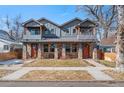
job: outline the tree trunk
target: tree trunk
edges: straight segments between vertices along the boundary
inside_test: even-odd
[[[119,5],[117,6],[118,14],[118,25],[119,23],[118,27],[119,25],[117,33],[116,47],[117,56],[116,57],[116,67],[118,71],[124,71],[124,6]]]
[[[109,30],[108,29],[104,29],[103,38],[108,38],[108,34]]]

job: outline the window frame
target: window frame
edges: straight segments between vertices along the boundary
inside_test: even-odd
[[[3,45],[3,50],[9,50],[9,45]]]

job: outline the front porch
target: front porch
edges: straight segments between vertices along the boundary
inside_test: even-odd
[[[66,43],[64,42],[60,42],[52,43],[48,42],[46,43],[24,43],[23,46],[23,59],[35,58],[44,59],[83,59],[92,58],[93,50],[95,46],[95,43],[87,42],[82,43],[80,42],[70,42]]]

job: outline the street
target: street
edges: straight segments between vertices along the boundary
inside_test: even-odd
[[[123,82],[119,81],[118,82],[116,81],[1,81],[0,83],[0,87],[124,87],[124,82],[122,81]]]

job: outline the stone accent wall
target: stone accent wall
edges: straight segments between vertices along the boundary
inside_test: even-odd
[[[58,59],[58,47],[56,43],[55,46],[55,50],[54,55],[54,59]]]
[[[97,59],[97,50],[98,49],[94,48],[93,53],[93,59]]]
[[[31,44],[27,44],[27,57],[30,58],[31,58]]]
[[[66,57],[66,55],[65,44],[62,44],[62,58],[65,59]]]
[[[22,55],[23,59],[26,59],[27,57],[26,53],[27,55],[26,51],[27,53],[26,48],[26,44],[23,44],[23,54],[22,52],[23,57]]]
[[[82,59],[82,43],[79,43],[78,55],[78,59]]]
[[[41,57],[41,44],[39,42],[38,47],[38,54],[37,58],[40,59]]]

